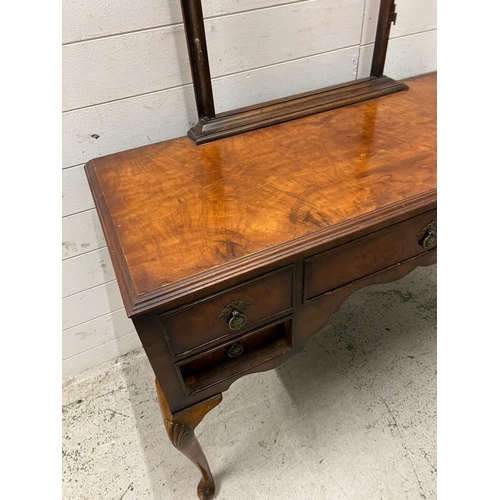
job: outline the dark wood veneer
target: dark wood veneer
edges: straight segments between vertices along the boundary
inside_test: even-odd
[[[278,322],[272,323],[253,332],[240,335],[237,342],[242,348],[242,352],[238,357],[232,358],[228,356],[228,348],[235,344],[232,340],[216,348],[210,350],[178,365],[178,372],[187,394],[191,395],[229,379],[239,376],[264,363],[279,357],[292,350],[292,320],[288,318]]]
[[[173,445],[197,465],[203,475],[197,492],[203,500],[211,499],[215,490],[212,474],[193,431],[206,413],[220,402],[221,396],[240,376],[274,368],[302,349],[348,296],[363,286],[398,279],[418,266],[436,263],[436,233],[426,239],[429,222],[436,220],[436,74],[413,78],[409,91],[308,117],[197,147],[184,137],[92,160],[85,167],[126,309],[134,323],[157,380],[158,393],[167,431]],[[217,316],[232,301],[252,302],[243,326],[234,332]]]
[[[216,114],[212,88],[208,52],[204,26],[202,0],[181,0],[182,11],[199,122],[188,131],[188,135],[196,144],[200,144],[269,126],[321,112],[345,106],[409,89],[406,84],[392,80],[383,74],[391,25],[396,22],[395,0],[380,0],[379,14],[370,77],[310,92],[295,95],[284,98],[230,111],[225,113]]]
[[[331,291],[355,280],[363,278],[373,273],[409,259],[426,251],[418,240],[419,232],[430,222],[437,219],[437,211],[431,211],[355,240],[329,251],[305,260],[305,278],[304,291],[306,300],[311,300],[323,294]]]
[[[436,201],[436,117],[435,74],[412,80],[410,91],[316,115],[197,147],[184,137],[91,160],[86,168],[119,281],[128,315],[145,312],[186,295],[229,280],[266,263],[271,267],[298,251],[316,248],[322,242],[371,229],[378,219],[383,223],[409,211],[421,212]]]
[[[187,353],[200,346],[207,347],[211,344],[235,334],[240,334],[264,321],[268,321],[274,317],[291,311],[293,307],[293,274],[294,270],[293,266],[248,282],[218,294],[169,312],[160,316],[160,321],[162,325],[174,358]],[[227,322],[220,319],[219,315],[224,308],[232,302],[237,300],[247,301],[249,303],[245,326],[237,332],[232,331],[229,327]]]
[[[219,114],[212,118],[202,117],[197,124],[188,131],[188,136],[198,145],[250,131],[326,111],[350,105],[388,95],[408,89],[407,85],[385,76],[377,77],[370,76],[352,83],[336,85],[323,89],[296,95],[248,107],[242,108]]]

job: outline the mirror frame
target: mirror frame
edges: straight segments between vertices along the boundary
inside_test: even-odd
[[[217,114],[215,110],[202,6],[202,0],[181,0],[182,13],[199,122],[186,133],[197,145],[284,122],[409,89],[407,85],[389,78],[383,74],[389,39],[391,24],[395,24],[397,16],[395,0],[381,0],[373,55],[369,77],[304,93],[294,95]]]

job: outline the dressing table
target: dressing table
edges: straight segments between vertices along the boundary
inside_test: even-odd
[[[168,435],[173,445],[199,467],[202,477],[197,490],[201,500],[212,499],[216,487],[205,455],[196,438],[195,429],[207,413],[221,402],[223,393],[239,378],[250,373],[273,369],[304,348],[306,343],[353,292],[368,285],[399,279],[417,267],[436,263],[437,233],[436,192],[436,74],[428,74],[397,83],[399,92],[338,106],[264,124],[236,131],[207,119],[187,136],[98,158],[86,164],[86,171],[108,246],[127,314],[131,317],[155,374],[158,396]],[[210,100],[198,94],[201,110]]]

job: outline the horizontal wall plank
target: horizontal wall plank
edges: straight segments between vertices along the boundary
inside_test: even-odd
[[[191,85],[171,90],[91,107],[62,114],[63,134],[62,140],[63,148],[63,167],[86,162],[96,157],[172,138],[186,135],[189,126],[195,123],[197,117],[193,91]],[[85,189],[91,197],[87,183]],[[82,168],[83,177],[78,180],[86,179]],[[96,140],[93,136],[99,136]]]
[[[108,0],[104,3],[97,0],[64,0],[62,6],[62,35],[64,44],[87,39],[134,31],[182,22],[179,0]]]
[[[62,338],[62,353],[63,359],[69,358],[78,354],[136,331],[132,322],[127,316],[123,308],[109,314],[63,331]]]
[[[62,293],[63,297],[70,295],[115,279],[115,275],[107,248],[102,248],[97,250],[65,260],[62,264]]]
[[[117,281],[115,280],[106,283],[63,298],[62,303],[62,329],[64,330],[117,310],[123,307],[123,303],[118,286]]]
[[[395,25],[391,25],[391,38],[395,38],[417,33],[436,29],[437,25],[437,15],[436,0],[397,0],[396,4],[397,20]],[[366,0],[366,5],[363,26],[362,45],[374,43],[378,18],[378,13],[380,5],[380,0]]]
[[[214,98],[217,111],[221,112],[286,96],[348,81],[355,80],[357,69],[358,47],[355,47],[309,57],[254,70],[246,73],[233,75],[213,80],[213,86]],[[287,82],[287,85],[277,85],[276,82]],[[302,75],[301,79],[296,77]]]
[[[348,3],[329,0],[316,0],[209,19],[206,26],[212,77],[218,77],[359,44],[362,22],[363,0],[354,0]],[[69,110],[189,84],[191,80],[183,26],[179,25],[153,30],[88,41],[63,47],[63,110]],[[294,78],[303,77],[298,73]]]
[[[64,169],[62,173],[62,215],[63,217],[94,208],[95,206],[85,173],[83,164],[75,167]],[[73,137],[71,142],[74,148],[78,148],[78,137]],[[84,150],[80,157],[83,158]]]
[[[180,7],[180,0],[108,0],[104,3],[98,0],[64,0],[62,14],[63,28],[63,44],[69,43],[87,39],[163,26],[183,22]],[[203,2],[203,9],[205,18],[249,10],[270,7],[274,5],[304,2],[309,0],[240,0],[211,0]]]
[[[62,223],[62,256],[63,260],[67,258],[91,251],[105,246],[105,241],[101,226],[95,209],[90,210],[63,218]]]
[[[316,0],[316,1],[278,7],[211,19],[206,24],[207,42],[213,76],[222,76],[321,53],[340,49],[359,44],[361,31],[364,0],[351,0],[347,2],[340,0]],[[294,78],[300,78],[304,75],[297,74]]]
[[[109,38],[99,39],[63,47],[62,55],[63,61],[63,110],[68,110],[164,89],[190,83],[191,79],[183,25],[123,35]]]
[[[388,76],[395,79],[402,79],[430,72],[436,71],[437,67],[436,47],[437,41],[437,30],[415,34],[398,38],[391,39],[388,47],[386,63],[384,73]],[[361,46],[360,59],[360,77],[368,76],[370,72],[371,62],[373,51],[373,45]]]
[[[141,347],[141,344],[138,335],[134,332],[107,343],[81,353],[75,356],[63,360],[62,365],[62,379],[66,380],[85,370]]]
[[[63,165],[83,163],[96,157],[185,135],[189,127],[196,123],[197,118],[192,85],[156,93],[63,113]],[[212,79],[217,112],[223,111],[306,90],[353,79],[355,75],[358,48],[351,48],[245,72]],[[83,169],[80,169],[78,178],[74,172],[70,186],[77,188],[72,190],[77,202],[66,208],[66,214],[74,205],[92,207],[93,203]],[[289,83],[276,86],[277,81]]]

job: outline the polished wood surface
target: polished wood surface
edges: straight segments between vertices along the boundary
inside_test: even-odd
[[[95,159],[86,166],[121,288],[128,290],[125,305],[129,314],[141,311],[160,303],[174,291],[179,294],[196,274],[201,276],[197,288],[214,281],[215,275],[221,282],[231,274],[236,263],[240,269],[257,255],[260,261],[271,257],[279,246],[281,255],[304,240],[313,245],[328,231],[339,233],[345,224],[356,224],[356,218],[402,205],[406,207],[423,198],[436,200],[436,74],[430,74],[407,80],[409,91],[324,113],[201,146],[195,146],[186,138],[180,138]],[[156,297],[150,305],[137,305],[148,296]]]
[[[330,110],[347,106],[403,91],[408,89],[407,85],[384,76],[370,76],[356,81],[332,86],[275,100],[222,113],[211,119],[204,117],[193,127],[188,132],[188,136],[198,145],[247,132],[308,116]]]
[[[419,238],[420,231],[430,222],[437,219],[437,211],[432,211],[377,232],[306,260],[305,265],[305,299],[309,300],[336,289],[355,280],[363,278],[381,269],[385,269],[422,253],[424,249]]]
[[[191,395],[217,385],[226,380],[233,379],[269,361],[279,357],[292,350],[292,320],[288,318],[284,321],[280,321],[248,334],[243,334],[238,337],[237,342],[231,341],[192,358],[187,362],[180,365],[180,376],[187,394]],[[236,352],[231,354],[233,347]]]
[[[333,109],[406,90],[407,86],[384,75],[384,68],[391,26],[396,20],[394,0],[380,0],[379,12],[372,60],[370,77],[302,94],[298,94],[244,108],[234,109],[224,113],[216,113],[210,73],[210,63],[205,34],[202,0],[181,0],[185,32],[199,122],[188,131],[188,135],[197,145],[270,126]]]
[[[293,269],[289,268],[276,273],[272,273],[244,285],[226,291],[213,297],[209,297],[172,313],[161,316],[160,320],[164,329],[171,348],[173,357],[189,354],[191,350],[199,346],[207,347],[212,342],[216,342],[235,333],[241,333],[275,317],[291,311],[293,307]],[[236,330],[232,330],[229,324],[229,318],[224,319],[220,314],[237,298],[246,304],[247,309],[244,313],[244,323]],[[190,331],[190,335],[185,334]]]
[[[209,62],[201,0],[181,0],[181,7],[186,37],[192,78],[195,91],[195,98],[199,117],[215,118],[215,110],[210,71]]]
[[[206,458],[193,431],[207,412],[221,402],[221,394],[243,375],[275,368],[300,351],[350,294],[365,286],[400,278],[418,266],[437,262],[436,145],[436,74],[409,79],[409,91],[197,147],[185,137],[93,160],[85,166],[127,312],[131,316],[156,377],[159,398],[167,432],[174,446],[191,460],[202,473],[197,495],[203,500],[213,497],[216,488]]]

